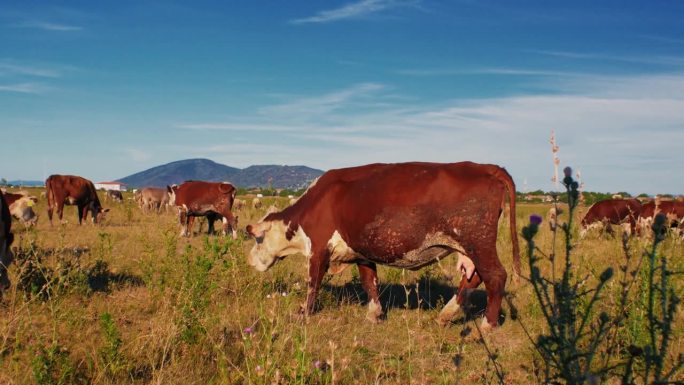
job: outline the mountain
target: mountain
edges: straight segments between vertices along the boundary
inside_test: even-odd
[[[169,163],[151,168],[117,180],[126,184],[130,187],[142,187],[153,186],[162,187],[173,184],[179,184],[187,180],[224,181],[231,181],[240,170],[235,168],[220,164],[207,159],[189,159]]]
[[[324,173],[324,171],[304,166],[270,165],[254,165],[241,170],[232,181],[236,185],[242,187],[268,187],[269,185],[275,188],[290,188],[297,189],[306,187],[315,179]]]
[[[16,186],[37,187],[43,186],[45,183],[45,181],[31,180],[12,180],[7,182],[8,185]]]
[[[314,179],[323,174],[323,171],[304,166],[255,165],[242,169],[231,167],[205,159],[187,159],[173,162],[148,169],[117,180],[135,188],[153,186],[161,187],[173,184],[179,184],[187,180],[224,181],[228,181],[239,187],[266,187],[270,186],[274,188],[291,188],[295,189],[307,187]]]

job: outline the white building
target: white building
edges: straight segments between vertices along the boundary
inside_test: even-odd
[[[126,191],[127,188],[125,184],[120,182],[97,182],[99,183],[94,183],[95,188],[99,190],[107,190],[122,191]]]

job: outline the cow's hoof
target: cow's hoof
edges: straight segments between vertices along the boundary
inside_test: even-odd
[[[377,324],[382,321],[384,313],[383,313],[381,304],[377,301],[371,300],[369,303],[366,318],[368,320],[373,324]]]
[[[461,308],[457,301],[458,296],[454,295],[450,301],[446,304],[439,314],[435,320],[436,323],[441,326],[444,327],[448,326]]]

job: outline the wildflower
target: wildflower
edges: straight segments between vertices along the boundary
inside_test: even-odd
[[[247,327],[243,329],[243,333],[248,335],[253,334],[254,331],[252,327]]]
[[[542,220],[542,218],[541,216],[536,214],[532,214],[529,218],[530,223],[533,224],[537,225],[541,224]]]
[[[280,294],[284,297],[288,296],[287,295],[287,292],[283,292]]]
[[[571,177],[572,175],[572,168],[570,167],[565,167],[563,171],[565,177]]]
[[[312,362],[313,367],[318,370],[325,372],[329,367],[328,363],[325,361],[319,360],[317,359]]]

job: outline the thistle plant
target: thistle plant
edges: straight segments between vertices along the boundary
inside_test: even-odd
[[[573,214],[579,200],[579,185],[572,177],[572,169],[565,167],[563,183],[567,190],[568,222],[554,228],[553,248],[548,258],[551,265],[551,277],[543,276],[540,264],[543,260],[538,254],[545,255],[536,247],[534,239],[543,218],[536,215],[531,216],[529,225],[523,228],[522,234],[527,243],[530,272],[529,280],[544,317],[545,330],[535,338],[528,334],[541,359],[538,380],[543,383],[591,384],[605,381],[609,378],[618,379],[623,384],[664,384],[677,383],[684,361],[682,356],[672,359],[669,349],[673,336],[673,325],[680,300],[673,288],[671,276],[675,273],[668,271],[666,257],[657,258],[658,245],[665,237],[665,216],[657,215],[652,228],[655,236],[652,247],[642,255],[649,263],[638,265],[648,276],[646,320],[645,327],[648,331],[648,341],[644,346],[631,345],[626,349],[622,348],[622,342],[608,336],[611,329],[622,328],[630,314],[628,310],[627,293],[639,275],[637,270],[628,283],[627,265],[621,268],[625,277],[620,284],[623,289],[622,301],[611,311],[603,301],[608,283],[615,273],[610,266],[600,274],[594,287],[589,288],[589,277],[578,278],[571,254],[573,249],[572,236]],[[556,274],[555,232],[560,228],[564,241],[564,259],[557,279]],[[607,352],[622,352],[616,360],[600,359]],[[625,254],[629,262],[629,249],[625,240]]]

